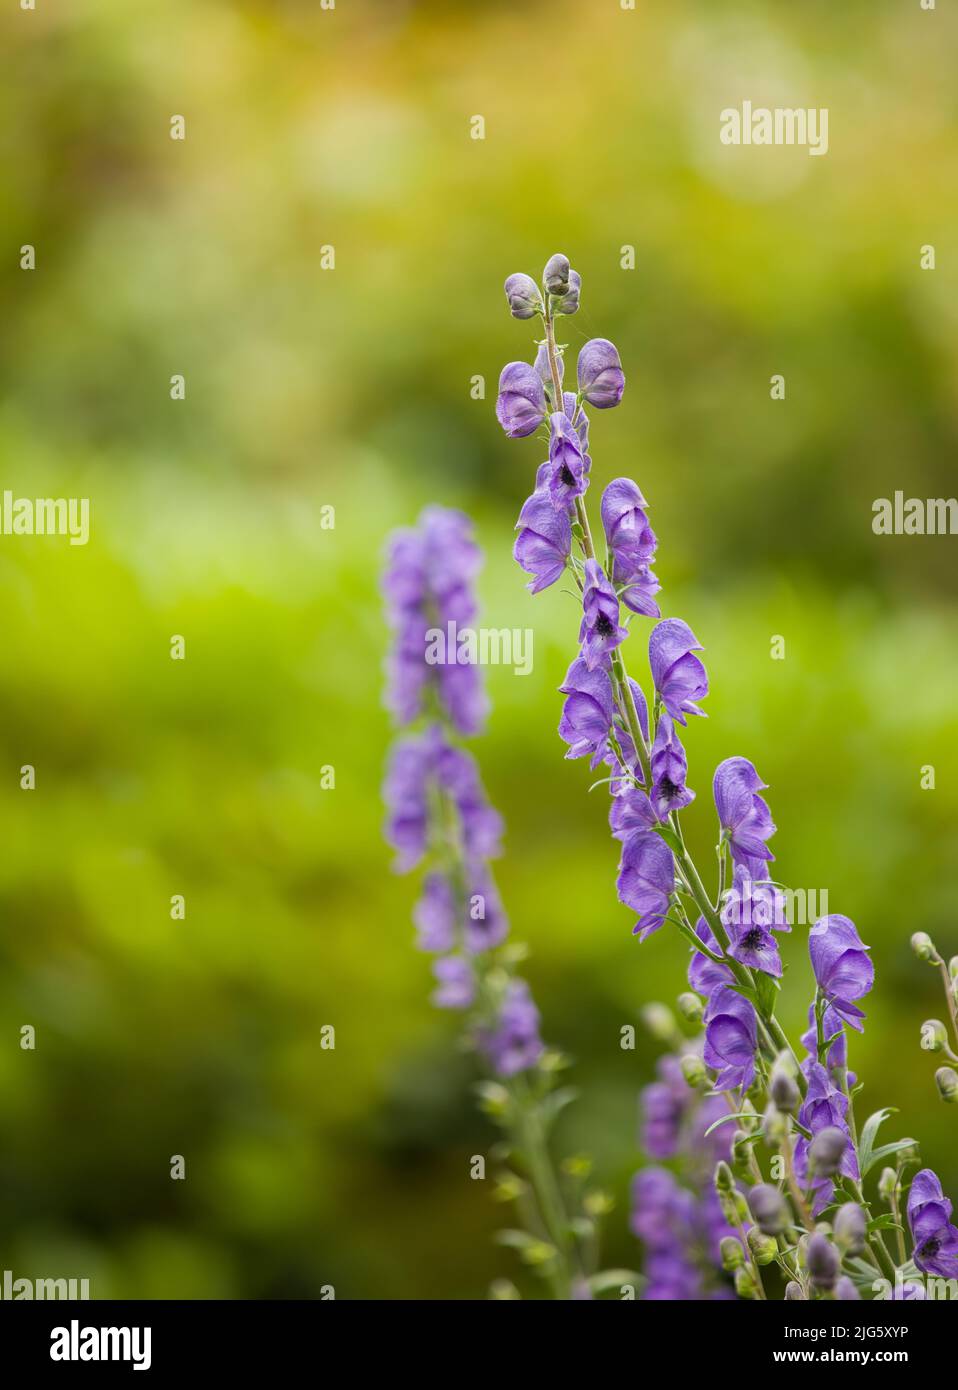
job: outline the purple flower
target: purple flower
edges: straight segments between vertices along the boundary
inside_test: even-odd
[[[735,979],[730,966],[717,963],[701,952],[693,952],[688,969],[688,982],[691,989],[709,999],[714,990],[730,983]],[[703,943],[714,954],[723,954],[720,946],[704,917],[700,917],[696,925],[696,934]]]
[[[847,1122],[848,1098],[833,1082],[824,1067],[813,1061],[805,1069],[808,1080],[808,1089],[799,1113],[799,1122],[811,1132],[812,1140],[825,1129],[836,1129],[848,1136],[848,1142],[841,1156],[838,1172],[855,1181],[860,1179],[859,1165]],[[810,1141],[803,1136],[795,1143],[795,1166],[800,1181],[806,1186],[813,1185],[813,1213],[818,1216],[831,1202],[834,1190],[834,1183],[831,1177],[815,1173],[810,1165],[809,1154]]]
[[[437,960],[433,966],[433,972],[438,982],[438,988],[433,992],[432,1001],[438,1008],[463,1009],[470,1007],[475,997],[475,983],[472,965],[463,956],[451,955]]]
[[[557,509],[564,508],[576,497],[584,493],[588,485],[586,464],[579,436],[565,411],[556,411],[550,416],[549,477],[549,490],[553,504]]]
[[[435,729],[430,732],[436,779],[439,787],[451,797],[457,810],[463,847],[468,859],[475,860],[493,858],[501,854],[500,839],[503,821],[487,799],[475,761],[469,753],[446,742],[441,730]]]
[[[636,782],[644,784],[644,775],[636,748],[622,713],[616,710],[613,730],[618,747],[618,751],[611,747],[603,759],[612,769],[613,774],[609,781],[610,793],[614,797],[632,788]],[[648,742],[648,711],[644,694],[636,681],[630,678],[629,682],[638,721],[644,740]]]
[[[514,438],[527,436],[533,433],[545,419],[547,405],[542,381],[533,367],[524,362],[511,362],[504,367],[500,376],[496,409],[497,419],[508,436]]]
[[[644,508],[648,505],[639,488],[633,480],[624,477],[616,479],[605,488],[601,502],[601,517],[608,545],[611,551],[629,558],[637,563],[648,563],[654,555],[657,543],[656,538],[649,525]]]
[[[652,630],[649,641],[649,660],[654,683],[670,716],[684,726],[686,722],[685,714],[703,714],[694,702],[708,695],[708,678],[702,662],[691,653],[702,648],[684,621],[668,618],[658,623]]]
[[[514,557],[522,569],[533,577],[526,587],[534,594],[556,582],[564,572],[571,550],[572,532],[567,510],[556,510],[548,493],[544,491],[537,491],[528,498],[520,511],[517,527],[519,531],[514,548]]]
[[[563,392],[563,407],[566,415],[573,424],[583,452],[586,477],[589,473],[591,468],[591,459],[588,454],[589,422],[586,412],[578,402],[574,393]]]
[[[827,1006],[823,1015],[823,1039],[835,1038],[829,1048],[826,1060],[827,1068],[843,1067],[847,1066],[847,1040],[842,1020],[833,1007]],[[809,1007],[808,1014],[809,1028],[801,1037],[802,1044],[810,1055],[810,1060],[802,1063],[803,1071],[807,1074],[808,1068],[811,1062],[817,1062],[817,1051],[818,1043],[815,1005],[814,1001]],[[848,1084],[854,1084],[851,1072]]]
[[[845,916],[832,914],[818,920],[809,931],[809,950],[814,973],[819,987],[836,1013],[861,1032],[864,1015],[853,1002],[869,992],[874,981],[874,966],[853,922]]]
[[[784,897],[770,885],[754,885],[744,865],[736,865],[732,886],[725,895],[721,917],[730,939],[729,955],[743,964],[778,978],[782,976],[782,966],[778,947],[771,933],[777,917],[783,916]],[[790,930],[786,922],[784,929]]]
[[[624,841],[636,830],[653,830],[659,821],[646,793],[640,789],[628,784],[625,789],[618,792],[612,797],[609,817],[610,827],[614,837]]]
[[[532,277],[522,273],[514,273],[507,278],[504,285],[505,294],[513,317],[524,320],[534,317],[543,307],[539,289]]]
[[[600,665],[591,671],[583,658],[579,657],[570,666],[560,692],[566,695],[559,726],[559,734],[570,747],[565,758],[591,757],[590,766],[594,768],[602,761],[608,750],[608,738],[612,725],[614,709],[614,701],[609,671]]]
[[[691,1095],[677,1058],[667,1055],[657,1062],[658,1081],[644,1088],[640,1093],[640,1110],[642,1118],[642,1146],[650,1157],[660,1161],[675,1156],[679,1146],[681,1124],[689,1106]]]
[[[654,618],[660,618],[660,609],[654,597],[661,589],[661,583],[648,565],[637,565],[626,576],[622,562],[617,555],[613,563],[613,577],[616,583],[624,583],[620,596],[623,603],[631,610],[639,615]]]
[[[568,290],[562,297],[553,301],[553,313],[557,315],[569,316],[578,311],[581,287],[581,277],[579,273],[570,269],[568,279]]]
[[[760,778],[751,762],[743,757],[732,757],[723,761],[716,770],[713,781],[713,794],[721,826],[728,839],[734,863],[745,866],[751,879],[760,880],[766,877],[766,862],[775,858],[764,842],[776,831],[767,804],[757,793],[767,785]]]
[[[570,285],[570,277],[571,269],[568,257],[561,253],[557,253],[549,258],[543,272],[543,284],[547,292],[551,295],[561,297],[568,292]]]
[[[625,380],[617,350],[609,340],[597,338],[588,341],[579,352],[577,367],[579,395],[595,408],[607,408],[617,406],[623,395]]]
[[[729,986],[719,986],[710,996],[705,1016],[706,1034],[703,1057],[707,1065],[717,1071],[714,1087],[718,1092],[740,1087],[744,1091],[750,1087],[754,1078],[757,1037],[756,1015],[751,1003]]]
[[[493,1068],[500,1076],[509,1077],[536,1065],[544,1050],[538,1031],[539,1013],[531,997],[527,984],[519,979],[513,979],[508,985],[494,1028],[480,1031],[480,1042]]]
[[[624,842],[617,879],[617,897],[639,915],[633,930],[642,942],[662,926],[674,887],[675,873],[672,853],[661,837],[653,832],[636,831]]]
[[[633,1179],[631,1225],[634,1234],[643,1241],[646,1251],[644,1270],[647,1282],[642,1299],[652,1301],[694,1300],[701,1296],[701,1280],[689,1253],[696,1236],[696,1204],[692,1195],[680,1187],[671,1173],[662,1168],[648,1167],[637,1173]]]
[[[467,906],[465,926],[465,948],[472,954],[477,954],[500,945],[508,934],[508,924],[495,883],[486,864],[480,864],[467,871]]]
[[[596,561],[590,558],[585,564],[585,577],[583,593],[583,615],[578,639],[582,645],[582,655],[590,671],[606,664],[608,656],[628,635],[628,630],[619,624],[619,602],[614,590]]]
[[[420,896],[413,913],[413,919],[418,932],[417,947],[430,952],[448,952],[455,946],[455,934],[457,915],[455,896],[448,878],[440,872],[430,872],[425,878]]]
[[[914,1243],[913,1259],[918,1269],[927,1274],[948,1279],[958,1278],[958,1230],[951,1222],[952,1202],[944,1196],[940,1181],[931,1169],[923,1169],[915,1175],[909,1193],[907,1208],[908,1219]]]
[[[387,818],[384,830],[386,840],[397,852],[397,870],[406,872],[415,866],[425,854],[428,828],[428,797],[431,760],[429,739],[424,736],[411,736],[397,741],[392,749],[383,788],[383,796],[387,809]]]
[[[651,766],[652,786],[650,798],[658,818],[664,822],[672,811],[677,811],[689,805],[695,799],[695,793],[686,787],[687,761],[684,749],[674,728],[672,721],[667,714],[660,714],[651,754]]]

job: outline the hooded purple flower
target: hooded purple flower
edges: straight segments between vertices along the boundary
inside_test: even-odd
[[[661,610],[654,596],[661,590],[661,585],[657,577],[648,565],[638,565],[629,574],[620,595],[622,602],[632,611],[639,615],[652,618],[659,618]],[[617,556],[613,564],[613,577],[616,583],[623,582],[623,565]]]
[[[694,702],[708,695],[708,678],[702,662],[691,653],[702,648],[687,625],[679,619],[667,619],[658,623],[649,636],[649,660],[654,683],[670,716],[684,726],[686,722],[685,714],[703,714]]]
[[[539,1013],[531,997],[527,984],[522,979],[513,979],[508,985],[495,1027],[480,1032],[480,1043],[495,1071],[502,1077],[509,1077],[535,1066],[544,1050],[538,1031]]]
[[[514,557],[522,569],[533,577],[526,587],[534,594],[556,582],[564,572],[571,550],[572,535],[569,515],[565,509],[556,510],[548,493],[544,491],[536,491],[526,500],[519,515],[517,526],[519,531],[514,548]]]
[[[504,285],[505,294],[513,317],[524,320],[534,317],[542,308],[542,301],[539,289],[532,277],[522,273],[514,273],[507,278]]]
[[[582,655],[590,671],[606,663],[609,655],[628,635],[628,630],[619,624],[619,602],[613,589],[597,562],[593,558],[585,562],[585,579],[583,593],[583,615],[578,639],[582,645]]]
[[[604,758],[608,750],[608,737],[613,723],[614,701],[609,670],[600,665],[591,671],[583,658],[579,657],[570,666],[560,692],[566,695],[559,726],[559,734],[569,746],[566,758],[590,757],[590,766],[594,769]]]
[[[617,894],[619,899],[639,915],[633,930],[642,942],[662,926],[674,887],[675,873],[672,853],[660,836],[653,832],[636,831],[624,842],[617,880]]]
[[[838,1171],[855,1182],[860,1179],[859,1165],[847,1122],[848,1098],[833,1082],[824,1067],[813,1061],[804,1069],[808,1080],[808,1089],[799,1113],[799,1122],[811,1132],[812,1138],[826,1129],[839,1129],[849,1138],[841,1158]],[[810,1141],[802,1136],[796,1141],[794,1153],[796,1172],[801,1183],[807,1187],[811,1185],[813,1193],[812,1210],[817,1217],[832,1201],[835,1187],[833,1179],[814,1172],[810,1166],[809,1153]]]
[[[659,822],[646,793],[641,789],[629,785],[612,797],[609,818],[610,827],[615,838],[624,841],[636,830],[652,830]]]
[[[426,875],[419,900],[414,908],[413,919],[418,932],[417,945],[420,949],[430,952],[447,952],[454,948],[456,936],[457,912],[454,891],[447,877],[440,872],[432,872]]]
[[[732,757],[723,761],[716,770],[713,781],[713,794],[721,826],[728,838],[733,860],[746,868],[751,879],[761,880],[767,877],[766,861],[775,859],[765,842],[776,830],[765,800],[756,793],[767,786],[760,778],[752,763],[744,757]]]
[[[853,922],[842,915],[832,914],[818,920],[809,931],[809,950],[814,973],[819,987],[836,1013],[861,1032],[864,1014],[853,1002],[869,992],[874,981],[874,966]]]
[[[750,926],[759,926],[768,930],[791,932],[791,927],[787,920],[785,894],[774,885],[765,881],[754,882],[744,864],[735,864],[732,883],[723,896],[721,918],[725,927],[738,929]]]
[[[687,976],[690,988],[699,994],[709,998],[716,989],[734,981],[734,976],[730,967],[713,961],[704,953],[696,951],[692,953]],[[695,928],[697,937],[715,954],[722,954],[721,947],[704,917],[700,917]]]
[[[472,967],[469,961],[462,956],[452,955],[437,960],[433,966],[433,973],[439,984],[432,996],[432,1002],[439,1008],[462,1009],[470,1007],[475,1000],[475,981]]]
[[[504,367],[500,376],[496,409],[497,419],[508,436],[512,438],[524,437],[533,433],[545,419],[547,405],[542,381],[534,368],[525,362],[511,362]]]
[[[635,563],[650,563],[656,549],[657,540],[649,525],[644,508],[648,505],[638,486],[633,480],[624,477],[616,479],[605,488],[601,502],[601,517],[608,545],[612,553]]]
[[[587,469],[580,438],[567,414],[563,410],[554,412],[550,417],[549,476],[549,491],[554,507],[561,509],[567,507],[574,498],[584,493],[588,484]]]
[[[703,1054],[706,1065],[717,1071],[714,1087],[718,1092],[740,1087],[744,1092],[751,1086],[755,1072],[755,1054],[757,1043],[757,1028],[755,1011],[750,1002],[728,986],[719,986],[710,996],[705,1016],[706,1034]]]
[[[770,927],[781,909],[774,888],[770,885],[754,886],[744,865],[736,865],[732,886],[725,895],[721,917],[730,939],[729,955],[743,964],[778,978],[782,976],[782,966],[778,947],[771,933]]]
[[[914,1243],[913,1259],[916,1265],[923,1273],[947,1279],[958,1279],[958,1229],[951,1223],[952,1203],[943,1193],[940,1181],[931,1169],[923,1169],[915,1175],[910,1188],[907,1205],[908,1220]]]
[[[663,713],[659,718],[655,738],[651,752],[651,764],[652,786],[650,798],[658,818],[664,822],[672,811],[677,811],[689,805],[695,799],[695,793],[686,787],[687,761],[684,749],[669,716]]]
[[[577,367],[579,395],[596,408],[607,408],[617,406],[623,395],[625,380],[617,350],[609,340],[597,338],[588,341],[579,352]]]
[[[829,1048],[826,1063],[829,1069],[847,1066],[847,1040],[842,1019],[832,1007],[827,1006],[823,1015],[823,1035],[825,1039],[834,1038]],[[810,1054],[809,1059],[802,1064],[802,1068],[806,1075],[812,1062],[817,1062],[817,1027],[815,1006],[814,1001],[809,1007],[808,1014],[809,1028],[801,1037],[801,1041],[806,1050]],[[849,1084],[854,1085],[854,1074],[849,1073]]]

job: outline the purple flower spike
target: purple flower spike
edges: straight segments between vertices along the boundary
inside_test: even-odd
[[[591,406],[604,409],[617,406],[623,395],[625,380],[617,349],[609,340],[597,338],[588,341],[579,352],[577,370],[579,393]]]
[[[580,657],[573,662],[559,691],[566,695],[559,726],[559,734],[570,746],[565,758],[591,757],[590,767],[595,768],[608,752],[608,738],[612,725],[614,709],[612,686],[608,670],[604,667],[589,669],[584,659]]]
[[[481,1032],[480,1043],[494,1069],[500,1076],[509,1077],[535,1066],[544,1050],[539,1034],[539,1012],[531,997],[527,984],[519,979],[513,979],[508,986],[495,1027]]]
[[[730,983],[735,979],[730,967],[713,961],[710,957],[701,952],[693,952],[689,964],[687,977],[690,988],[708,999],[717,988]],[[703,943],[714,954],[722,954],[721,948],[704,917],[700,917],[696,925],[696,934]]]
[[[722,1091],[736,1088],[749,1089],[754,1078],[757,1037],[756,1015],[751,1003],[729,986],[719,986],[711,995],[705,1017],[706,1035],[703,1057],[706,1065],[716,1070],[715,1090]]]
[[[628,635],[628,630],[619,624],[619,602],[614,590],[596,561],[589,559],[585,565],[585,580],[583,594],[583,615],[579,635],[583,656],[589,670],[605,664],[609,655]]]
[[[554,505],[557,509],[566,507],[575,497],[584,493],[588,485],[588,474],[579,436],[566,413],[562,411],[556,411],[550,416],[549,475],[549,491]]]
[[[670,898],[674,887],[675,873],[672,853],[661,837],[653,832],[636,831],[624,842],[617,881],[618,898],[639,915],[633,930],[642,942],[661,927],[667,914]]]
[[[419,862],[426,850],[428,819],[428,791],[430,771],[430,760],[427,737],[412,736],[397,741],[392,750],[383,788],[383,796],[387,809],[387,819],[384,831],[385,839],[397,852],[397,870],[406,873]]]
[[[659,718],[655,739],[651,752],[651,771],[652,779],[651,802],[659,819],[664,821],[672,811],[677,811],[689,805],[695,799],[695,793],[686,787],[687,761],[684,749],[668,715],[663,713]]]
[[[475,1000],[475,981],[472,966],[463,956],[451,955],[438,960],[433,964],[433,973],[439,984],[432,996],[432,1002],[439,1008],[462,1009],[470,1007]]]
[[[742,757],[732,757],[723,761],[716,770],[713,781],[713,792],[720,823],[728,838],[734,862],[743,865],[752,879],[759,880],[766,878],[766,861],[773,860],[774,856],[764,843],[776,830],[765,800],[756,793],[766,787],[750,761]]]
[[[496,405],[497,418],[505,432],[511,438],[524,437],[533,433],[545,419],[547,406],[543,385],[535,369],[526,362],[512,362],[502,369],[499,382],[499,392]]]
[[[514,273],[507,278],[503,285],[512,316],[523,321],[533,317],[543,308],[539,289],[532,277],[522,273]]]
[[[809,952],[817,983],[836,1013],[861,1032],[864,1015],[853,1002],[869,992],[874,982],[874,966],[854,924],[847,917],[832,914],[818,920],[809,931]]]
[[[958,1278],[958,1229],[951,1223],[952,1203],[943,1193],[939,1179],[931,1169],[924,1169],[917,1173],[910,1188],[907,1206],[908,1219],[914,1243],[914,1263],[924,1273],[947,1279]]]
[[[452,950],[455,943],[456,911],[455,898],[451,884],[443,873],[433,872],[427,875],[424,881],[421,895],[412,915],[418,932],[417,945],[420,949],[431,952],[444,952]]]
[[[702,662],[691,653],[702,648],[687,625],[679,619],[667,619],[658,623],[651,633],[649,641],[649,659],[654,683],[670,716],[684,726],[687,714],[703,714],[694,702],[708,695],[708,678]]]
[[[548,493],[544,491],[536,491],[526,500],[519,515],[517,526],[519,533],[514,544],[514,557],[522,569],[533,577],[527,587],[534,595],[556,582],[564,572],[571,550],[572,536],[570,519],[566,510],[556,510]]]

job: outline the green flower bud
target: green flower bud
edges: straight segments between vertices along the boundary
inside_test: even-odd
[[[947,1103],[958,1103],[958,1073],[951,1066],[943,1066],[936,1071],[935,1080],[941,1099]]]
[[[731,1166],[736,1176],[744,1180],[749,1179],[751,1172],[749,1160],[750,1152],[748,1141],[748,1136],[742,1129],[736,1129],[733,1135],[731,1146]]]
[[[879,1193],[883,1201],[890,1205],[895,1195],[899,1181],[897,1172],[889,1166],[882,1170],[878,1186]]]
[[[770,1235],[763,1233],[756,1225],[747,1230],[747,1240],[753,1257],[756,1263],[761,1266],[770,1264],[776,1257],[778,1249],[777,1241]]]
[[[850,1202],[842,1205],[836,1214],[833,1223],[833,1231],[836,1242],[843,1253],[856,1256],[861,1254],[865,1247],[867,1228],[867,1218],[864,1209],[856,1203]]]
[[[735,1187],[733,1175],[727,1163],[723,1160],[717,1164],[714,1175],[714,1183],[716,1190],[719,1194],[733,1192]]]
[[[677,1005],[680,1012],[687,1021],[697,1025],[702,1021],[704,1014],[704,1005],[701,997],[692,992],[684,992],[677,998]]]
[[[726,1236],[721,1239],[720,1243],[721,1261],[722,1269],[727,1272],[733,1272],[744,1265],[745,1259],[743,1250],[740,1242],[735,1236]]]
[[[916,932],[911,937],[911,947],[918,959],[927,962],[935,963],[937,959],[937,951],[929,935],[924,932]]]
[[[489,1298],[494,1301],[511,1301],[520,1300],[521,1296],[516,1286],[506,1279],[496,1279],[489,1287]]]
[[[958,955],[954,955],[950,960],[948,964],[948,968],[951,979],[957,983],[958,983]]]
[[[801,1284],[796,1281],[789,1281],[785,1290],[785,1301],[807,1301],[806,1296],[802,1288]]]
[[[769,1103],[764,1113],[762,1125],[763,1136],[767,1145],[773,1148],[779,1147],[788,1136],[789,1130],[789,1123],[788,1116],[778,1109],[773,1103]]]
[[[640,1013],[640,1018],[651,1035],[659,1041],[670,1042],[675,1037],[676,1027],[674,1018],[670,1010],[663,1004],[659,1002],[654,1002],[645,1006]]]
[[[944,1024],[940,1020],[934,1019],[928,1019],[921,1025],[921,1047],[925,1050],[931,1052],[941,1052],[947,1045],[947,1031]]]
[[[684,1078],[687,1084],[694,1089],[704,1085],[708,1078],[707,1070],[702,1059],[695,1054],[685,1054],[681,1060],[681,1067]]]
[[[778,1188],[772,1184],[762,1183],[752,1188],[747,1197],[751,1215],[761,1232],[770,1236],[776,1236],[784,1230],[788,1222],[788,1210],[784,1199]]]
[[[743,1265],[735,1271],[734,1283],[736,1292],[740,1298],[754,1300],[758,1298],[758,1289],[754,1277],[749,1269]]]

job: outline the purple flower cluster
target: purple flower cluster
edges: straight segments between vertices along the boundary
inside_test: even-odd
[[[697,1232],[697,1205],[693,1195],[680,1186],[673,1174],[664,1168],[650,1166],[639,1171],[633,1179],[631,1229],[643,1243],[645,1254],[643,1271],[648,1282],[641,1297],[648,1301],[699,1300],[702,1296],[702,1279],[694,1255]]]
[[[426,662],[429,630],[446,631],[450,623],[460,629],[469,625],[478,611],[473,585],[482,561],[468,517],[457,511],[431,506],[423,512],[416,527],[395,532],[390,542],[382,586],[393,635],[388,663],[386,703],[400,726],[409,725],[426,711],[429,692],[434,693],[441,711],[460,734],[476,734],[484,721],[488,708],[477,666],[450,660],[433,666]]]
[[[958,1230],[951,1221],[952,1202],[944,1197],[939,1179],[931,1169],[923,1169],[915,1175],[910,1188],[907,1205],[907,1214],[914,1245],[914,1263],[923,1273],[947,1279],[958,1279]]]

